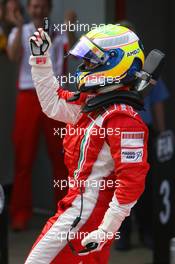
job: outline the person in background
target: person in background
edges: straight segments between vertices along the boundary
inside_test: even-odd
[[[28,0],[27,7],[28,13],[32,21],[24,25],[24,20],[17,2],[16,5],[11,5],[7,11],[8,20],[15,25],[10,34],[8,40],[8,55],[11,60],[19,63],[19,77],[17,81],[18,91],[16,105],[16,111],[15,124],[13,133],[13,137],[15,157],[15,176],[11,199],[10,208],[12,227],[15,230],[21,230],[25,229],[32,215],[32,200],[31,179],[32,169],[36,154],[39,138],[41,131],[44,132],[49,156],[51,160],[53,169],[53,174],[55,181],[67,179],[67,171],[64,164],[63,155],[62,139],[57,136],[54,136],[54,128],[60,129],[64,127],[63,123],[50,119],[42,112],[31,76],[31,68],[28,63],[30,52],[30,48],[28,42],[30,36],[35,32],[36,28],[43,26],[43,21],[44,17],[48,17],[52,7],[52,0]],[[51,51],[51,57],[55,74],[58,76],[62,75],[64,70],[64,50],[65,46],[71,47],[75,38],[72,32],[67,34],[67,38],[57,32],[52,32],[51,36],[53,43]],[[57,187],[55,190],[55,197],[57,201],[65,195],[67,190],[61,190]],[[74,12],[67,12],[65,19],[67,21],[73,22],[76,16]]]
[[[0,54],[4,53],[6,51],[7,41],[7,36],[5,30],[5,19],[4,15],[5,5],[3,2],[0,2]]]
[[[166,148],[164,148],[165,153],[158,150],[161,149],[162,151],[162,138],[168,140],[169,134],[171,138],[172,143],[172,134],[166,130],[165,113],[165,109],[164,104],[166,100],[170,96],[168,90],[163,80],[159,79],[156,86],[154,86],[144,100],[144,111],[141,111],[140,114],[143,120],[149,128],[148,155],[148,159],[150,164],[150,169],[146,181],[146,186],[145,190],[136,206],[133,211],[135,216],[138,227],[140,241],[148,248],[152,249],[154,245],[153,236],[153,180],[155,176],[154,169],[155,156],[157,153],[157,160],[163,159],[172,156],[173,151]],[[131,248],[131,238],[132,224],[131,217],[128,217],[123,223],[120,229],[120,240],[117,241],[116,245],[116,249],[121,250],[127,250]],[[128,28],[132,31],[136,32],[134,25],[129,21],[119,21],[119,24]]]
[[[4,195],[4,191],[2,186],[0,184],[0,215],[2,213],[4,206],[4,198],[5,200]]]
[[[7,202],[7,195],[5,198],[5,191],[6,193],[8,188],[6,185],[4,189],[0,183],[0,235],[0,263],[3,264],[8,264],[8,219]]]
[[[153,249],[153,177],[155,177],[154,168],[153,164],[155,163],[156,146],[155,142],[159,140],[159,136],[161,136],[166,130],[165,114],[164,103],[169,96],[168,90],[163,80],[161,78],[155,87],[153,87],[149,94],[145,97],[144,106],[145,110],[140,112],[140,114],[143,120],[147,125],[149,129],[148,153],[148,157],[150,165],[150,169],[146,181],[146,187],[144,192],[134,209],[134,213],[138,227],[140,241],[147,247]],[[116,249],[123,250],[127,250],[131,248],[131,237],[132,225],[131,216],[124,221],[121,227],[120,232],[120,239],[116,245]]]
[[[5,17],[6,21],[9,25],[12,28],[14,25],[14,21],[11,20],[11,15],[12,13],[16,13],[20,12],[22,14],[24,22],[25,23],[29,22],[29,18],[27,13],[26,10],[22,4],[20,0],[7,0],[6,3],[6,11],[8,12],[5,12]]]
[[[0,1],[0,21],[2,21],[4,8],[4,5],[2,1]]]

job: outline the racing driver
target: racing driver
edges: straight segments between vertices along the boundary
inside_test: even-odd
[[[94,264],[108,264],[111,243],[115,238],[123,220],[130,214],[131,209],[136,203],[144,189],[146,176],[149,168],[147,161],[147,148],[148,130],[137,112],[142,106],[142,101],[134,89],[134,84],[136,80],[135,73],[142,70],[144,62],[143,46],[137,35],[127,28],[117,25],[110,25],[98,27],[83,35],[68,53],[73,56],[82,60],[76,71],[77,87],[76,93],[63,90],[53,74],[52,66],[48,51],[51,45],[51,40],[47,33],[41,28],[30,38],[30,43],[32,55],[29,62],[32,67],[32,76],[43,112],[50,118],[67,123],[67,131],[74,131],[74,133],[67,133],[64,139],[65,161],[69,171],[69,192],[58,204],[58,209],[55,215],[49,219],[33,247],[25,263],[30,264],[48,263],[65,264],[70,263],[75,264],[83,263]],[[104,188],[101,188],[101,181],[105,181]],[[101,131],[106,131],[102,135]]]

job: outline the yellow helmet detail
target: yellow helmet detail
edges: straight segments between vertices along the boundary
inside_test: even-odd
[[[73,46],[69,53],[72,55],[83,59],[83,63],[79,66],[76,73],[78,81],[78,90],[85,91],[102,88],[104,86],[132,83],[135,79],[135,72],[140,71],[143,67],[144,61],[144,57],[143,46],[137,35],[134,32],[127,28],[119,25],[114,25],[110,24],[108,25],[101,26],[89,32],[85,35],[81,37],[79,41]]]

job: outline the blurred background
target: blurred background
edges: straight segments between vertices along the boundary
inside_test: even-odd
[[[60,158],[58,162],[54,157],[55,151],[52,147],[54,139],[49,139],[48,134],[56,125],[41,117],[40,109],[35,111],[36,123],[32,123],[33,115],[30,111],[38,107],[32,87],[24,83],[29,81],[25,70],[26,64],[24,57],[27,52],[28,34],[33,33],[32,28],[25,34],[15,32],[14,28],[19,29],[32,22],[28,11],[31,4],[37,4],[37,0],[26,1],[0,0],[0,84],[1,88],[0,101],[0,184],[4,187],[6,199],[5,209],[0,217],[0,264],[16,264],[23,263],[26,256],[41,228],[49,216],[53,214],[56,206],[55,199],[60,199],[65,193],[55,193],[53,186],[60,173],[65,177],[66,173],[62,159],[62,142],[58,139]],[[51,9],[51,31],[53,32],[56,25],[69,21],[76,24],[93,24],[116,23],[131,24],[143,42],[146,54],[154,48],[159,49],[166,54],[166,59],[160,82],[147,101],[146,111],[150,112],[147,117],[143,116],[150,129],[150,161],[152,169],[148,178],[148,190],[128,222],[124,223],[121,232],[121,240],[112,247],[110,263],[126,264],[130,263],[141,264],[147,263],[162,264],[175,263],[173,259],[173,247],[171,247],[171,240],[174,236],[174,179],[174,132],[175,126],[174,115],[175,87],[174,74],[174,56],[175,48],[173,5],[173,1],[153,0],[109,0],[78,0],[74,1],[53,0],[52,7],[47,5],[51,1],[44,0],[38,2],[46,2],[45,8]],[[55,41],[55,53],[58,58],[63,73],[74,72],[77,62],[68,60],[64,61],[63,56],[67,50],[83,32],[76,31],[72,33],[66,32],[60,37],[62,45]],[[25,190],[21,194],[22,178],[28,177],[28,185],[33,184],[29,190],[31,199],[26,200]],[[31,208],[21,216],[16,216],[19,204],[26,201]],[[23,45],[24,54],[19,56],[17,45]],[[21,149],[21,142],[25,141],[26,148]],[[31,158],[26,154],[29,147],[31,154]],[[31,175],[27,175],[26,169],[29,169]],[[16,195],[21,195],[21,198],[16,199]],[[69,89],[75,89],[70,84]],[[57,40],[57,35],[52,37]],[[35,11],[30,9],[31,13]]]

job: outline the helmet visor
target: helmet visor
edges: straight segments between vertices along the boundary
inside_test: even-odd
[[[104,51],[101,49],[90,40],[87,37],[83,36],[80,39],[73,47],[69,52],[69,54],[73,55],[73,56],[81,58],[89,61],[94,64],[100,64],[105,62],[105,56],[106,58]]]

